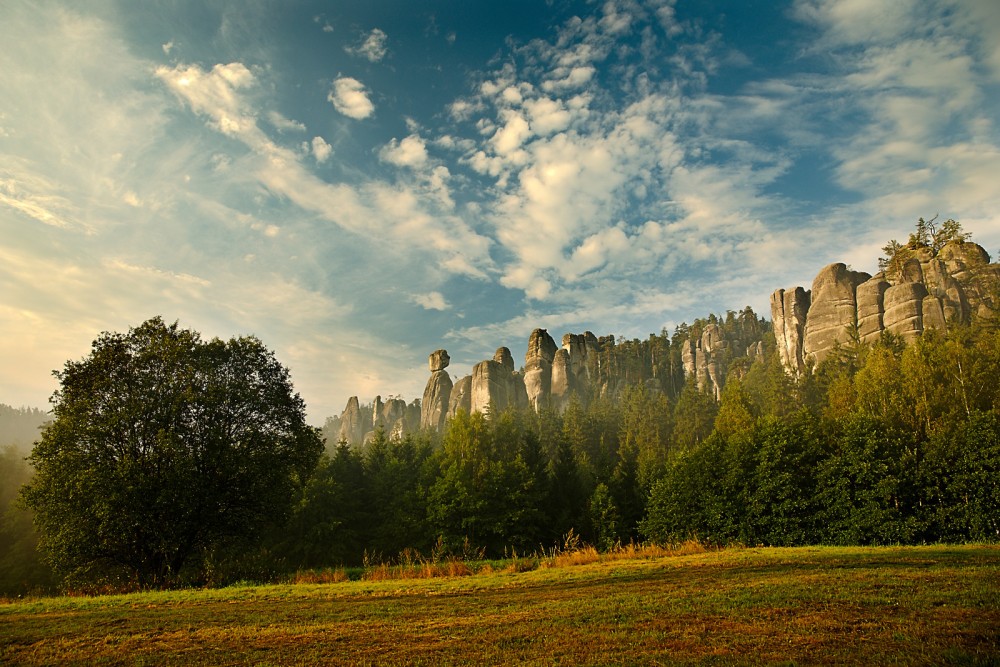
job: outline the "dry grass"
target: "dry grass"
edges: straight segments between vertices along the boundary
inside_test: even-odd
[[[313,584],[232,587],[227,589],[172,591],[92,598],[50,598],[0,605],[0,664],[153,664],[160,665],[219,664],[804,664],[997,665],[1000,657],[1000,546],[703,550],[698,545],[679,545],[659,552],[641,546],[625,547],[581,565],[595,554],[586,548],[559,554],[567,567],[541,567],[528,571],[505,571],[516,561],[484,567],[475,575]],[[527,567],[531,559],[519,558],[514,568]]]
[[[343,568],[325,568],[316,570],[304,570],[296,572],[291,579],[291,583],[296,584],[326,584],[339,583],[349,581],[349,577]]]
[[[446,577],[461,577],[470,576],[475,573],[473,569],[463,561],[458,559],[448,559],[438,562],[425,561],[412,564],[395,564],[384,563],[367,567],[360,578],[365,581],[394,581],[410,579],[426,579]]]
[[[606,552],[600,552],[594,547],[587,545],[576,546],[567,550],[560,550],[552,553],[541,562],[541,566],[550,568],[569,567],[601,562],[612,562],[626,560],[662,558],[704,553],[709,549],[696,540],[689,540],[677,545],[630,544],[624,545],[620,544]]]

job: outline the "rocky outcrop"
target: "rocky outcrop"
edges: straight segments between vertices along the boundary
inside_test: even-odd
[[[574,378],[569,350],[561,347],[554,355],[552,368],[551,391],[551,406],[558,412],[563,412],[569,404],[572,395],[575,389]]]
[[[682,361],[685,371],[685,375],[693,379],[697,384],[699,391],[708,391],[718,400],[721,396],[722,389],[724,384],[725,357],[728,347],[717,324],[711,323],[706,325],[700,337],[691,337],[684,344],[682,351]]]
[[[783,365],[797,377],[804,371],[805,367],[802,345],[805,329],[806,319],[810,304],[810,293],[799,286],[790,290],[778,289],[771,295],[771,307],[773,327],[778,353]]]
[[[557,349],[555,342],[545,329],[536,329],[531,333],[525,358],[524,382],[528,404],[537,411],[549,407],[551,395],[552,369],[553,362]]]
[[[358,398],[357,396],[350,397],[344,411],[340,417],[340,426],[338,437],[338,442],[346,442],[350,444],[358,444],[362,443],[364,435],[368,431],[367,426],[363,417]]]
[[[885,305],[884,321],[885,329],[900,336],[907,342],[913,342],[923,331],[922,302],[927,295],[927,290],[922,282],[905,282],[888,288],[885,293],[884,301]]]
[[[824,268],[814,281],[811,294],[800,287],[789,290],[778,290],[771,295],[771,307],[775,336],[781,361],[790,375],[800,375],[809,363],[818,364],[838,345],[850,344],[855,330],[861,342],[872,343],[886,330],[911,343],[928,329],[946,330],[951,322],[965,322],[973,313],[986,314],[997,306],[991,300],[1000,281],[1000,266],[990,263],[990,257],[981,246],[970,242],[947,243],[935,256],[933,249],[925,247],[913,250],[907,260],[893,268],[891,275],[883,272],[871,277],[864,273],[851,271],[843,264],[832,264]]]
[[[885,328],[884,321],[884,314],[885,310],[884,299],[885,292],[891,285],[881,277],[877,276],[858,286],[856,294],[857,304],[857,319],[858,333],[861,341],[867,343],[876,340]]]
[[[952,308],[963,307],[966,313],[975,313],[984,317],[999,308],[997,286],[1000,282],[1000,264],[991,264],[989,254],[980,246],[974,243],[951,243],[944,246],[937,256],[944,266],[945,272],[953,278],[961,289],[957,290],[946,289],[948,298],[944,304],[946,316]],[[942,296],[938,290],[937,296]]]
[[[513,360],[508,348],[502,347],[496,351],[493,359],[480,362],[473,367],[471,387],[471,411],[485,413],[491,410],[502,411],[508,407],[517,405],[519,395],[513,370]],[[521,384],[523,390],[523,378]],[[527,398],[525,393],[525,404]]]
[[[587,340],[585,334],[574,334],[568,333],[563,336],[562,341],[562,348],[568,352],[570,364],[570,371],[573,376],[573,384],[578,387],[586,386],[590,374],[587,362],[588,350]]]
[[[857,304],[856,291],[858,286],[872,278],[868,273],[851,271],[842,263],[835,263],[823,268],[813,281],[810,306],[805,326],[802,347],[804,357],[813,359],[819,364],[838,345],[847,345],[851,340],[851,330],[857,323]]]
[[[399,398],[390,398],[383,403],[381,396],[376,396],[373,406],[373,418],[371,435],[381,427],[391,437],[401,438],[416,429],[408,418],[408,407],[405,401]],[[365,441],[369,440],[369,434],[365,435]],[[419,416],[415,425],[419,427]]]
[[[447,418],[450,419],[456,415],[459,410],[463,410],[467,414],[471,413],[471,395],[472,375],[467,375],[458,380],[453,386],[449,403]]]
[[[446,369],[450,362],[450,357],[444,349],[430,353],[428,362],[431,375],[425,388],[421,404],[421,428],[440,430],[443,426],[447,417],[452,389],[452,381]]]

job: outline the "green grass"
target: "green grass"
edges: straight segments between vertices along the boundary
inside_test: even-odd
[[[1000,546],[937,546],[909,548],[839,548],[737,549],[684,555],[606,559],[579,565],[445,578],[230,587],[223,589],[140,593],[120,596],[46,598],[0,604],[0,664],[527,664],[827,664],[1000,665]]]

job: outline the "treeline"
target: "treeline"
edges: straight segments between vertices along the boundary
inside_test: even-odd
[[[263,543],[204,556],[214,570],[185,574],[190,583],[220,583],[237,578],[269,578],[307,568],[374,563],[416,556],[498,557],[528,553],[578,539],[602,548],[632,541],[676,542],[692,538],[715,544],[865,544],[979,541],[1000,539],[1000,330],[990,321],[926,334],[910,346],[887,334],[875,345],[844,345],[798,382],[783,372],[767,325],[750,313],[702,320],[675,332],[615,345],[615,363],[633,363],[635,381],[612,399],[597,388],[563,412],[507,411],[490,415],[460,413],[441,434],[419,433],[394,441],[382,429],[362,448],[334,442],[298,491],[291,512],[267,531]],[[53,585],[52,575],[39,560],[28,513],[12,504],[18,487],[31,476],[22,447],[0,449],[0,592],[9,594]],[[716,324],[731,343],[725,387],[719,403],[688,380],[671,390],[669,371],[683,343],[708,324]],[[756,335],[765,338],[761,356],[736,356]]]
[[[731,382],[724,393],[714,431],[704,443],[673,458],[651,490],[642,532],[650,539],[668,541],[694,535],[710,542],[783,545],[819,543],[842,544],[878,544],[997,540],[1000,536],[1000,333],[994,328],[962,327],[945,334],[930,330],[909,347],[887,333],[873,346],[854,344],[841,349],[798,386],[785,379],[784,405],[762,402],[755,382]]]
[[[501,555],[528,552],[560,543],[570,533],[602,548],[632,540],[671,542],[694,538],[716,544],[879,544],[998,539],[1000,526],[1000,331],[985,326],[956,328],[947,334],[930,331],[909,347],[888,333],[878,344],[844,346],[799,383],[785,374],[770,343],[763,358],[734,360],[719,404],[688,382],[675,397],[635,384],[616,399],[572,404],[564,414],[508,411],[492,416],[462,414],[450,422],[439,442],[426,435],[391,441],[381,432],[361,450],[340,443],[324,458],[270,554],[285,568],[312,567],[392,558],[403,552]]]
[[[600,547],[642,539],[639,529],[651,485],[662,475],[673,453],[689,449],[710,435],[719,406],[713,398],[683,379],[682,348],[690,338],[699,338],[706,326],[715,325],[728,350],[722,362],[734,377],[743,377],[754,362],[745,351],[770,333],[770,324],[749,308],[696,320],[642,341],[619,338],[613,345],[602,345],[602,358],[589,386],[561,415],[553,411],[511,410],[489,416],[461,413],[449,422],[443,434],[423,433],[392,441],[381,428],[362,448],[331,442],[334,428],[324,428],[329,450],[309,482],[288,526],[281,529],[269,552],[283,568],[357,564],[366,559],[388,559],[408,551],[456,555],[522,553],[561,544],[569,535]],[[625,378],[625,386],[614,386],[610,378]]]
[[[19,489],[32,478],[32,468],[25,459],[31,449],[32,443],[39,437],[40,427],[47,419],[47,415],[40,410],[29,408],[16,408],[0,403],[0,594],[14,594],[54,584],[55,579],[50,569],[43,561],[37,550],[38,536],[33,527],[31,513],[16,504]]]

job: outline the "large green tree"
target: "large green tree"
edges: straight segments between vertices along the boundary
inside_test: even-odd
[[[268,525],[284,519],[298,487],[309,477],[324,448],[317,431],[305,423],[303,401],[293,390],[288,371],[255,336],[204,342],[198,333],[154,318],[125,333],[102,333],[85,359],[69,362],[55,374],[61,385],[52,397],[53,417],[30,456],[37,475],[23,491],[24,502],[34,510],[44,552],[59,573],[86,578],[115,574],[143,586],[172,584],[195,558],[230,544],[252,541]]]

